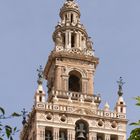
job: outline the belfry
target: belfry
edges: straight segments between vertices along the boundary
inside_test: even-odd
[[[118,99],[115,106],[113,111],[110,110],[108,103],[106,103],[103,109],[98,108],[101,102],[101,95],[96,95],[94,91],[94,77],[97,66],[100,60],[95,56],[93,43],[86,30],[80,19],[81,14],[79,8],[78,4],[73,0],[67,0],[63,5],[60,11],[60,16],[61,20],[56,26],[53,35],[53,39],[55,46],[53,50],[50,54],[46,65],[43,70],[41,67],[38,71],[38,87],[35,94],[34,103],[33,108],[27,119],[23,124],[23,129],[20,135],[20,140],[126,140],[126,127],[127,123],[126,114],[126,106],[123,97],[122,85],[124,84],[121,77],[118,82],[119,86],[118,95]],[[43,85],[43,79],[47,79],[47,95],[45,92]]]

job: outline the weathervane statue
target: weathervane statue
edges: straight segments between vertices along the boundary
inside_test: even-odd
[[[122,77],[120,77],[119,81],[117,81],[119,87],[118,94],[120,96],[124,95],[123,94],[122,88],[125,83],[125,81],[124,83]]]
[[[43,69],[41,65],[40,66],[38,70],[37,68],[38,76],[38,81],[37,79],[38,84],[42,84],[43,82],[44,75],[43,74]]]

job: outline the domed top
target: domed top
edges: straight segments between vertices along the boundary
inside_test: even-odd
[[[80,13],[78,5],[74,0],[67,0],[64,4],[60,11],[60,15],[61,17],[63,13],[69,11],[74,11],[78,13],[80,16]]]

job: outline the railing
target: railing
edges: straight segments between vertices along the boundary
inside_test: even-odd
[[[53,91],[55,90],[51,91],[49,94],[49,97],[50,99],[55,96],[58,98],[68,99],[71,98],[71,100],[77,100],[81,99],[88,102],[92,102],[94,100],[95,103],[100,103],[101,101],[100,95],[89,95],[84,93],[78,92],[74,92],[70,91],[66,92],[68,91]]]

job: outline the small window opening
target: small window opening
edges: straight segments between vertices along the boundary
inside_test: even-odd
[[[123,113],[123,107],[121,107],[120,112]]]
[[[41,103],[42,101],[42,97],[40,95],[39,100]]]
[[[73,14],[71,14],[71,24],[73,21]]]
[[[67,13],[65,16],[65,21],[67,21]]]
[[[39,93],[42,93],[42,91],[39,91]]]
[[[71,39],[71,47],[73,48],[75,44],[75,38],[74,34],[72,34]]]
[[[119,103],[123,105],[123,102],[121,102]]]

